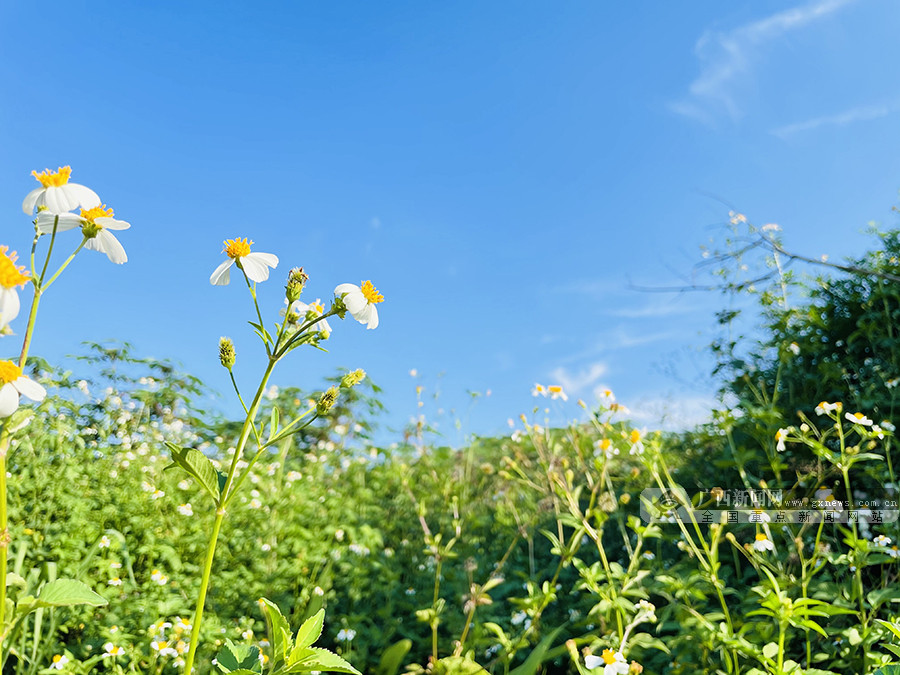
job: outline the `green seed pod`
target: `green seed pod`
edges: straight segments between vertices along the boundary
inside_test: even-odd
[[[236,359],[236,355],[234,345],[231,339],[226,337],[221,337],[219,343],[219,357],[221,365],[231,371]]]

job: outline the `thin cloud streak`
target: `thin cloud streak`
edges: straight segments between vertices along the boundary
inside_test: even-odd
[[[892,107],[884,105],[880,106],[860,106],[835,115],[823,116],[788,125],[772,130],[772,134],[784,140],[799,133],[811,131],[823,126],[843,126],[857,122],[873,120],[887,116],[897,110],[896,106]]]
[[[695,44],[695,53],[701,64],[701,73],[689,86],[688,96],[684,99],[670,103],[669,108],[674,112],[711,125],[723,109],[733,120],[741,116],[741,111],[732,91],[735,82],[741,76],[750,73],[758,51],[767,43],[829,15],[855,0],[821,0],[809,5],[788,9],[729,31],[706,31]]]

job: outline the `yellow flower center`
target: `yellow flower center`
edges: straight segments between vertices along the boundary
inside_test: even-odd
[[[22,376],[22,370],[15,364],[11,361],[0,361],[0,384],[4,385],[13,382]]]
[[[558,385],[549,385],[547,388],[550,393],[555,393],[557,394],[562,393],[562,387]]]
[[[113,217],[114,213],[113,209],[106,207],[106,204],[88,209],[81,209],[80,217],[93,225],[95,219],[101,217]]]
[[[72,171],[70,166],[59,167],[58,172],[52,172],[47,169],[40,173],[32,170],[32,175],[40,182],[42,186],[46,188],[51,187],[59,187],[68,183]]]
[[[55,654],[52,659],[54,663],[58,663],[62,658],[62,656],[58,654]]]
[[[601,656],[604,662],[608,665],[616,663],[615,651],[614,653],[613,650],[607,648],[603,652]]]
[[[631,431],[630,437],[630,441],[633,445],[634,444],[640,441],[641,437],[640,431],[639,431],[635,429]]]
[[[250,248],[253,243],[246,238],[238,238],[231,240],[225,240],[223,252],[231,258],[235,259],[246,256],[251,252]]]
[[[610,448],[611,444],[611,440],[607,438],[603,438],[600,443],[600,447],[602,450],[606,450]]]
[[[0,246],[0,287],[8,289],[23,285],[30,280],[30,276],[23,274],[24,266],[16,266],[17,256],[15,252],[7,254],[8,246]]]
[[[855,420],[860,421],[866,418],[864,414],[856,412],[858,413],[853,413],[852,416]]]
[[[324,306],[317,301],[310,303],[309,308],[315,312],[318,316],[324,312]]]
[[[767,541],[767,537],[765,534],[759,533],[757,534],[756,535],[756,541],[760,542],[763,541]]]
[[[368,302],[372,304],[383,302],[384,298],[376,289],[372,283],[368,280],[362,283],[361,290],[362,293]]]

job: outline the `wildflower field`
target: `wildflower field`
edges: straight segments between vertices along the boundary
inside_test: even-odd
[[[364,355],[345,355],[355,368],[324,381],[274,389],[269,380],[283,360],[313,359],[334,330],[377,329],[383,297],[371,280],[356,285],[334,278],[331,298],[309,298],[310,276],[328,278],[316,261],[282,260],[243,233],[224,233],[224,259],[208,279],[247,311],[248,330],[217,345],[244,414],[237,420],[204,408],[206,386],[179,366],[141,357],[127,343],[83,345],[71,370],[43,360],[29,348],[44,294],[67,291],[57,280],[84,255],[105,255],[113,264],[127,263],[127,223],[64,168],[33,173],[38,185],[24,198],[22,227],[6,229],[0,252],[0,386],[0,577],[0,637],[4,673],[231,673],[243,675],[333,672],[535,675],[539,673],[801,675],[900,673],[900,539],[894,417],[900,377],[900,231],[876,233],[874,248],[859,260],[828,266],[825,276],[798,278],[787,267],[804,257],[784,251],[775,226],[753,227],[742,214],[729,214],[733,237],[711,254],[723,291],[750,300],[763,328],[752,340],[732,336],[712,343],[723,400],[706,425],[677,433],[636,426],[610,390],[598,401],[575,401],[557,384],[535,384],[533,409],[524,411],[505,437],[473,437],[462,447],[446,447],[419,416],[403,436],[388,444],[373,441],[381,407],[378,387],[366,377]],[[269,307],[257,299],[258,284],[284,284],[284,302]],[[255,349],[267,357],[261,373],[243,372],[241,357]],[[562,428],[548,425],[548,406],[562,407],[575,422]],[[720,324],[740,326],[737,311],[722,311]],[[757,269],[748,269],[748,254],[758,253]]]

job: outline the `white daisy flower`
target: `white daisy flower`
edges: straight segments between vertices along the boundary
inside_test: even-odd
[[[775,435],[776,443],[777,441],[776,450],[779,452],[784,452],[786,448],[785,445],[785,441],[790,430],[785,428],[779,428]]]
[[[113,218],[114,210],[103,205],[98,205],[88,209],[81,209],[81,214],[65,213],[55,214],[48,211],[39,213],[37,219],[37,229],[40,234],[52,234],[55,225],[57,232],[80,228],[84,236],[88,238],[84,248],[104,253],[113,263],[120,264],[127,262],[127,256],[123,247],[113,234],[108,230],[124,230],[130,228],[130,223]]]
[[[59,213],[67,212],[79,207],[90,208],[100,205],[100,200],[97,194],[83,185],[68,182],[71,174],[71,166],[61,167],[56,173],[46,169],[40,174],[32,170],[32,175],[41,183],[41,187],[34,190],[27,195],[23,202],[23,210],[28,216],[32,215],[36,207],[45,206],[50,212]]]
[[[568,397],[564,392],[562,387],[558,385],[550,385],[547,387],[547,391],[551,398],[555,400],[560,398],[564,401],[568,401]]]
[[[370,281],[364,281],[361,287],[347,283],[338,285],[334,291],[335,297],[342,300],[347,310],[360,323],[367,325],[367,329],[375,329],[379,323],[376,305],[385,299],[376,289]]]
[[[868,418],[862,413],[857,412],[855,413],[846,413],[844,418],[852,423],[857,424],[864,426],[872,426],[873,424],[872,420]]]
[[[302,319],[301,323],[308,321],[314,321],[325,312],[324,306],[318,297],[314,301],[308,304],[298,300],[294,302],[290,305],[289,312],[294,315]],[[312,329],[326,334],[326,338],[333,331],[325,318],[312,325]]]
[[[120,578],[116,577],[114,577],[108,581],[108,585],[113,586],[121,586],[123,582]]]
[[[891,540],[889,537],[882,535],[877,535],[873,540],[873,544],[883,547],[887,547],[891,544]]]
[[[644,448],[642,441],[642,431],[635,429],[630,432],[629,439],[631,447],[629,454],[634,455],[639,455],[643,454]]]
[[[888,549],[887,549],[886,553],[892,558],[896,558],[900,557],[900,549],[897,548],[899,547],[895,545]]]
[[[269,268],[277,267],[279,260],[274,254],[255,252],[251,252],[250,248],[253,243],[246,238],[238,238],[231,240],[225,240],[223,251],[229,258],[218,266],[210,277],[210,282],[214,285],[227,285],[230,281],[230,267],[236,263],[251,281],[261,283],[269,278]]]
[[[115,645],[111,642],[104,643],[104,652],[101,656],[104,658],[112,656],[113,657],[117,657],[123,654],[124,652],[123,648],[119,646]]]
[[[800,346],[795,342],[791,342],[788,348],[795,356],[799,356],[801,352]]]
[[[337,641],[342,642],[350,642],[354,639],[356,635],[356,631],[351,628],[349,629],[341,629],[336,636]]]
[[[543,385],[536,383],[532,391],[532,396],[536,397],[538,396],[542,396],[546,397],[548,392],[547,393],[547,388]]]
[[[841,405],[840,403],[831,403],[823,401],[816,406],[815,411],[818,416],[829,414],[837,410]]]
[[[62,670],[69,661],[69,658],[65,655],[61,655],[57,654],[52,657],[51,669]]]
[[[98,548],[109,548],[111,544],[110,538],[106,535],[102,535],[98,544]]]
[[[623,675],[629,672],[630,667],[621,652],[614,652],[610,649],[605,649],[601,656],[589,655],[585,656],[585,665],[590,671],[603,665],[603,675]]]
[[[23,266],[16,266],[17,256],[15,252],[7,254],[8,246],[0,246],[0,331],[17,317],[20,309],[20,304],[17,287],[22,286],[31,280],[31,276],[24,273],[25,269]]]
[[[766,535],[762,533],[756,534],[755,540],[752,545],[753,549],[759,552],[767,551],[774,551],[774,543],[768,539]]]
[[[44,387],[22,374],[22,370],[11,361],[0,361],[0,418],[9,417],[19,407],[20,394],[38,402],[43,400],[47,393]]]
[[[180,514],[186,516],[193,516],[194,514],[192,509],[192,505],[189,503],[185,503],[178,506],[177,509]]]

